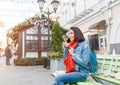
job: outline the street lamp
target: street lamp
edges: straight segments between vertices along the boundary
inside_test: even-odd
[[[51,12],[48,11],[48,12],[43,11],[47,14],[50,14],[54,12],[56,13],[57,7],[58,9],[59,1],[55,0],[51,2],[51,5],[53,5],[53,10],[55,11]],[[44,6],[45,2],[44,0],[38,0],[37,3],[38,1],[39,7],[41,11],[41,13]]]
[[[51,12],[49,11],[49,7],[47,12],[45,11],[43,11],[43,6],[44,8],[45,1],[43,0],[38,0],[37,3],[38,1],[40,11],[42,12],[40,13],[45,12],[43,13],[47,14],[47,20],[42,20],[46,22],[43,22],[49,24],[47,25],[48,31],[48,51],[50,48],[50,16],[49,18],[50,14],[51,14],[55,12],[55,14],[58,7],[59,3],[60,2],[55,0],[51,2],[51,5],[53,5],[53,11]]]

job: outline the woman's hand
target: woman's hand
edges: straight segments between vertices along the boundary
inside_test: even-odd
[[[69,52],[72,56],[74,54],[74,50],[75,49],[71,48],[70,47]]]
[[[66,47],[70,46],[69,45],[69,43],[65,42],[64,45]]]

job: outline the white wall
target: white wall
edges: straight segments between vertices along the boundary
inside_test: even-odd
[[[47,52],[41,52],[41,57],[47,57]]]
[[[119,39],[120,35],[120,16],[118,16],[113,23],[113,26],[111,30],[110,37],[110,44],[120,43],[120,37]]]
[[[26,52],[26,56],[24,57],[29,57],[34,58],[34,57],[38,58],[38,52]],[[47,57],[47,52],[41,52],[41,57]]]
[[[26,52],[26,56],[24,57],[36,58],[38,58],[38,52]]]

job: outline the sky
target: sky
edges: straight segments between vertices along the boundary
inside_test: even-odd
[[[34,4],[26,2],[27,3],[23,2],[16,2],[21,0],[13,0],[15,1],[9,0],[2,1],[0,0],[0,11],[1,9],[0,14],[0,21],[3,21],[5,23],[6,27],[10,29],[11,28],[17,24],[23,21],[28,18],[32,17],[33,16],[38,12],[39,12],[39,9],[37,8],[39,8],[37,3],[34,3]],[[22,0],[22,1],[26,1],[24,0]]]
[[[0,47],[4,48],[6,44],[6,34],[8,30],[12,28],[18,24],[22,22],[26,19],[33,17],[35,14],[39,12],[39,7],[37,1],[38,0],[0,0],[0,22],[4,24],[4,26],[0,26]]]

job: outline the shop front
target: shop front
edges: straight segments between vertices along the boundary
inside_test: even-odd
[[[106,51],[107,47],[106,33],[106,20],[102,20],[90,26],[89,29],[90,33],[89,34],[89,39],[88,37],[89,41],[89,45],[95,50],[101,52]]]

